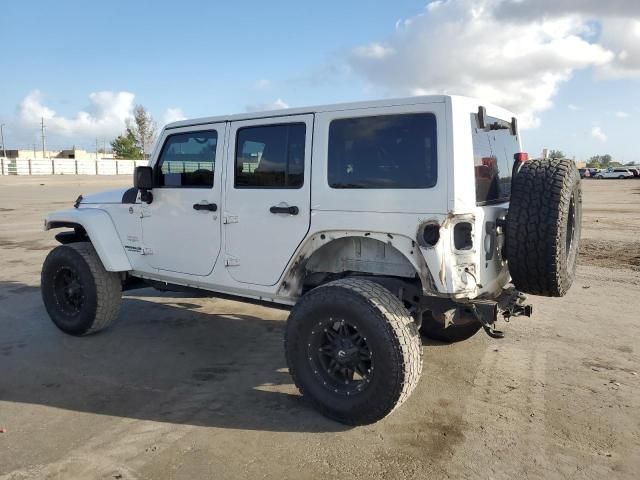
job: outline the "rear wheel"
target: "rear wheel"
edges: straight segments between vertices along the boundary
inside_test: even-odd
[[[285,350],[290,372],[296,385],[308,401],[323,414],[342,423],[357,425],[368,424],[382,419],[405,401],[418,383],[422,367],[420,336],[412,317],[397,297],[382,286],[369,280],[350,278],[327,283],[312,290],[301,298],[292,311],[288,319],[285,338]]]
[[[121,283],[119,275],[105,270],[92,244],[87,241],[58,246],[51,251],[45,260],[41,274],[41,293],[47,312],[56,326],[68,334],[79,335],[94,333],[107,327],[118,316],[121,299]]]
[[[480,330],[482,326],[471,314],[459,309],[453,309],[436,314],[428,311],[423,314],[420,331],[425,337],[442,342],[451,343],[467,340],[473,336]]]

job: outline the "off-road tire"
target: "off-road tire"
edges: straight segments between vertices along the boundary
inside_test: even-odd
[[[44,262],[41,274],[41,293],[47,311],[54,324],[63,331],[69,334],[79,336],[97,332],[109,326],[118,315],[120,307],[122,286],[120,278],[117,273],[106,271],[92,244],[88,242],[78,242],[56,247],[49,253]],[[74,272],[77,276],[78,282],[81,286],[81,305],[77,307],[79,311],[70,313],[64,307],[65,302],[64,297],[56,287],[56,277],[62,270]]]
[[[430,339],[446,343],[453,343],[463,341],[468,339],[475,335],[483,326],[478,321],[472,318],[458,319],[459,315],[455,316],[452,323],[445,325],[445,322],[435,318],[429,311],[424,313],[422,319],[422,323],[420,329],[420,333],[424,336]]]
[[[345,278],[316,287],[301,298],[292,310],[287,323],[285,338],[285,351],[290,374],[301,393],[315,408],[327,417],[349,425],[361,425],[373,423],[385,417],[405,401],[418,383],[422,368],[422,356],[420,336],[414,320],[400,300],[384,287],[371,281],[357,278]],[[341,395],[328,388],[314,371],[308,351],[310,334],[326,319],[342,318],[358,327],[370,347],[373,364],[370,381],[363,390],[353,395]]]
[[[579,173],[574,163],[567,159],[558,160],[540,159],[524,163],[513,179],[511,196],[506,225],[506,243],[505,248],[511,277],[516,288],[524,293],[553,297],[564,296],[574,281],[581,232],[582,212],[582,193]]]

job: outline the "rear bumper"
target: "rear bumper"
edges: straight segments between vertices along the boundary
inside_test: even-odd
[[[532,305],[526,303],[527,299],[526,295],[516,289],[512,285],[508,285],[497,298],[489,299],[478,299],[470,300],[468,304],[473,305],[478,313],[482,318],[481,324],[493,324],[498,320],[499,316],[506,320],[512,317],[521,316],[531,316],[533,311]]]

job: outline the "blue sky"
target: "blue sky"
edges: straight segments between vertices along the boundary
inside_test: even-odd
[[[61,147],[73,144],[92,148],[96,137],[110,139],[120,130],[133,103],[144,104],[158,120],[231,113],[277,106],[298,106],[437,92],[477,95],[520,112],[529,127],[524,134],[525,149],[538,153],[545,145],[581,158],[600,153],[611,153],[617,160],[640,161],[634,141],[640,130],[640,12],[634,1],[612,0],[604,10],[591,0],[576,9],[569,0],[526,0],[517,4],[510,0],[454,0],[429,3],[425,1],[370,2],[365,0],[310,2],[293,1],[179,2],[125,2],[35,1],[4,2],[0,10],[0,30],[4,40],[0,55],[4,73],[0,79],[0,120],[5,126],[7,148],[27,147],[38,140],[38,117],[45,115],[50,146]]]

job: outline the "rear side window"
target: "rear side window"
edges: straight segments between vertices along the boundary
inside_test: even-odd
[[[514,155],[520,151],[518,137],[511,134],[510,123],[491,117],[487,117],[487,123],[490,127],[483,129],[478,128],[476,114],[471,114],[471,120],[476,188],[476,200],[478,205],[483,205],[508,201],[510,197],[512,171],[514,160]]]
[[[332,120],[329,129],[328,167],[328,181],[331,188],[404,189],[430,188],[436,184],[437,176],[436,117],[431,113],[374,116]]]
[[[159,187],[176,188],[209,188],[213,186],[217,140],[217,131],[206,131],[190,132],[171,135],[167,138],[161,152],[156,171],[156,182]]]
[[[300,188],[304,181],[304,168],[306,125],[302,123],[270,125],[242,128],[238,130],[236,139],[235,180],[234,184],[236,188]]]

